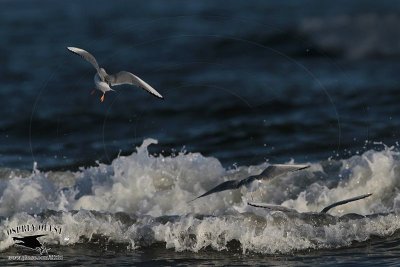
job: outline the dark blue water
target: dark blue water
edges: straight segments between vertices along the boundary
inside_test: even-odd
[[[181,151],[198,152],[207,157],[215,157],[226,167],[260,164],[264,162],[279,163],[293,159],[297,162],[318,162],[330,159],[339,161],[372,149],[381,150],[383,144],[397,147],[400,133],[399,93],[400,51],[399,43],[400,3],[396,1],[232,1],[225,3],[217,1],[0,1],[0,157],[0,167],[31,170],[35,161],[41,170],[74,171],[83,166],[95,166],[97,161],[109,164],[118,155],[130,155],[147,137],[158,139],[158,146],[149,147],[150,154],[167,156]],[[111,73],[125,70],[133,72],[157,89],[166,99],[162,101],[139,89],[123,86],[106,94],[105,103],[100,102],[101,93],[92,94],[94,69],[86,62],[67,51],[66,46],[82,47],[95,55],[100,65]],[[170,252],[157,264],[182,263],[176,257],[178,252]],[[319,263],[318,259],[306,260],[299,255],[284,264]],[[240,264],[251,260],[226,254]],[[267,264],[281,264],[280,256]],[[334,258],[332,265],[342,262],[339,258]],[[347,253],[339,250],[338,254],[348,257]],[[202,264],[202,254],[196,264]],[[385,263],[381,258],[376,263]]]
[[[363,151],[365,141],[381,141],[388,145],[394,144],[398,137],[397,93],[400,49],[392,44],[398,41],[396,2],[376,2],[322,4],[317,1],[297,2],[233,2],[226,6],[210,1],[183,3],[179,1],[149,3],[117,1],[112,2],[70,1],[64,3],[49,1],[28,2],[24,1],[3,1],[1,13],[1,110],[4,115],[0,122],[1,165],[7,167],[30,168],[35,160],[43,169],[93,164],[95,160],[108,161],[120,152],[124,154],[130,153],[146,136],[158,139],[164,152],[185,149],[217,157],[226,165],[260,162],[267,158],[274,162],[292,158],[313,160]],[[104,104],[99,103],[99,95],[91,96],[94,72],[90,65],[67,52],[66,46],[82,47],[95,55],[102,66],[111,72],[128,69],[146,80],[165,96],[165,101],[159,101],[142,92],[126,86],[108,95]]]

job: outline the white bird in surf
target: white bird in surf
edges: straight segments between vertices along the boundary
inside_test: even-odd
[[[241,180],[232,180],[226,181],[218,185],[205,193],[194,199],[188,202],[189,203],[199,198],[215,193],[227,190],[231,190],[238,189],[244,185],[248,191],[252,192],[258,188],[258,184],[284,175],[288,173],[302,170],[310,167],[309,165],[291,164],[275,164],[267,167],[264,171],[257,175],[253,175],[248,177]]]
[[[121,71],[115,74],[107,74],[104,68],[100,68],[94,56],[88,52],[82,49],[74,47],[67,47],[68,50],[80,56],[87,61],[93,65],[97,72],[94,77],[96,89],[100,90],[103,94],[100,99],[102,103],[104,101],[105,93],[109,91],[116,91],[109,86],[115,86],[124,84],[128,84],[136,86],[142,88],[158,98],[164,98],[157,91],[144,81],[135,75],[129,72],[125,71]]]

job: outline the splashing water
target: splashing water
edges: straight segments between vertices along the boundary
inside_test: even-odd
[[[362,242],[374,236],[385,236],[393,234],[400,228],[400,221],[397,215],[399,205],[399,153],[392,148],[386,147],[380,151],[370,150],[361,155],[338,161],[330,160],[312,164],[308,170],[291,174],[261,187],[254,195],[259,201],[286,206],[305,213],[291,214],[254,208],[246,205],[246,200],[250,195],[243,189],[211,195],[188,204],[187,202],[219,183],[231,179],[243,178],[260,172],[269,164],[265,163],[255,166],[241,166],[234,169],[225,169],[216,158],[205,157],[198,153],[181,152],[175,156],[153,156],[148,153],[147,147],[158,142],[153,139],[146,139],[136,152],[128,156],[119,156],[109,165],[100,163],[95,167],[82,168],[76,172],[41,172],[36,167],[32,173],[11,170],[0,181],[1,210],[1,226],[7,228],[25,224],[54,224],[63,226],[62,236],[45,236],[46,243],[58,243],[62,245],[69,245],[104,236],[107,241],[126,243],[131,250],[161,242],[178,251],[187,250],[196,252],[207,247],[218,251],[227,249],[238,243],[243,252],[249,251],[269,254],[286,253],[298,250],[348,246],[357,241]],[[369,198],[333,209],[331,215],[316,213],[329,204],[336,201],[370,192],[374,194]],[[3,231],[0,240],[0,249],[5,250],[14,243]],[[352,218],[338,217],[349,213],[372,215]],[[371,216],[378,213],[382,215]]]

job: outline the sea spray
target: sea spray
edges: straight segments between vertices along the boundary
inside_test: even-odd
[[[47,244],[69,245],[88,242],[102,243],[113,242],[126,244],[125,248],[134,249],[160,243],[177,251],[187,250],[197,252],[208,247],[218,251],[236,249],[244,253],[257,252],[266,254],[285,253],[307,249],[334,248],[348,246],[355,242],[364,242],[375,236],[385,237],[393,234],[400,229],[400,221],[397,215],[399,194],[395,188],[399,186],[399,153],[392,148],[385,147],[379,151],[371,150],[359,155],[337,161],[331,160],[312,163],[310,168],[300,173],[294,173],[263,185],[253,196],[258,201],[281,205],[296,209],[301,213],[288,213],[255,208],[245,204],[250,196],[245,189],[214,194],[188,204],[187,201],[226,180],[244,178],[250,175],[260,173],[269,163],[250,166],[242,166],[232,169],[225,169],[217,158],[205,157],[198,153],[181,152],[174,156],[150,155],[146,147],[157,143],[152,139],[148,139],[129,156],[119,156],[109,164],[98,163],[95,167],[82,168],[76,172],[44,172],[37,170],[32,173],[11,172],[9,178],[0,180],[1,205],[0,212],[2,230],[19,225],[58,225],[62,227],[62,234],[43,237]],[[328,214],[311,213],[319,211],[328,204],[349,197],[370,192],[374,193],[370,198],[347,204],[334,209]],[[4,230],[0,235],[0,251],[9,248],[14,243]],[[339,216],[353,212],[360,214],[354,217]]]

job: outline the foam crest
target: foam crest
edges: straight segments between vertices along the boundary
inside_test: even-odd
[[[223,175],[225,170],[217,159],[204,157],[198,153],[181,153],[174,157],[154,156],[148,155],[147,146],[154,143],[154,140],[146,140],[142,146],[138,148],[136,153],[126,157],[117,157],[110,166],[102,165],[95,168],[88,169],[79,174],[77,183],[82,183],[84,188],[90,186],[90,194],[86,194],[78,199],[73,206],[74,209],[89,209],[116,212],[121,211],[143,215],[160,216],[174,214],[182,214],[190,212],[212,212],[218,208],[218,203],[201,208],[186,204],[192,197],[206,185],[214,183],[215,179]]]
[[[10,220],[1,222],[2,227],[19,225],[24,223],[62,225],[62,234],[46,235],[42,240],[47,244],[71,245],[78,243],[98,243],[105,245],[110,242],[120,243],[127,249],[135,249],[156,244],[165,244],[166,248],[173,249],[177,251],[190,251],[197,252],[206,248],[211,248],[218,251],[229,250],[239,250],[243,253],[254,252],[266,254],[289,253],[300,250],[343,247],[348,246],[355,242],[363,242],[375,236],[383,237],[393,235],[400,227],[400,222],[395,214],[391,214],[348,220],[343,220],[327,215],[310,214],[306,216],[300,214],[288,215],[281,212],[273,212],[260,216],[248,213],[233,215],[209,216],[197,216],[191,215],[156,218],[149,216],[133,218],[126,215],[94,212],[83,210],[71,212],[60,212],[46,216],[35,216],[24,213],[15,214]],[[11,246],[13,242],[6,238],[4,233],[1,233],[0,249],[4,250]],[[315,223],[318,219],[321,223]]]
[[[330,186],[330,181],[329,179],[315,182],[306,186],[305,190],[299,193],[298,198],[284,201],[282,205],[304,212],[313,211],[319,211],[330,204],[341,200],[368,193],[374,193],[371,197],[335,208],[330,212],[331,214],[342,215],[348,213],[370,214],[377,213],[386,213],[392,211],[395,203],[394,201],[398,194],[395,189],[400,186],[398,178],[400,174],[399,169],[400,164],[399,157],[399,153],[387,147],[383,150],[378,152],[371,150],[359,156],[354,156],[348,159],[341,160],[341,167],[338,172],[331,173],[331,178],[339,181],[334,187]]]

